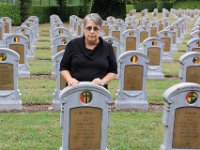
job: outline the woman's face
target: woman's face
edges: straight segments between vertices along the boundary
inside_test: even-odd
[[[86,42],[90,44],[97,44],[99,40],[100,32],[101,28],[96,24],[92,21],[88,21],[85,26],[84,30],[84,34]]]

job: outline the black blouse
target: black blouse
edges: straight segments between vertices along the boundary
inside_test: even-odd
[[[93,50],[90,50],[85,47],[84,37],[80,37],[72,40],[67,44],[63,57],[60,64],[60,71],[64,70],[68,70],[73,78],[75,78],[79,81],[91,81],[96,78],[100,78],[101,79],[108,73],[116,73],[117,75],[117,66],[116,57],[114,53],[113,48],[110,44],[105,41],[100,37],[100,41],[97,45]]]

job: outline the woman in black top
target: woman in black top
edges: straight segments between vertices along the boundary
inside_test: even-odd
[[[117,71],[117,67],[116,58],[112,46],[101,38],[100,34],[102,26],[102,21],[101,17],[97,14],[93,13],[88,15],[84,19],[84,31],[83,36],[72,40],[67,44],[63,57],[60,64],[60,70],[61,74],[67,82],[69,86],[77,85],[81,81],[90,81],[95,84],[100,85],[107,87],[107,84],[112,80],[116,78]]]

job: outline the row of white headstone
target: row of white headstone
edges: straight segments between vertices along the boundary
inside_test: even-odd
[[[3,36],[3,39],[2,44],[0,50],[0,111],[4,110],[8,111],[9,110],[21,110],[22,108],[22,103],[20,98],[21,94],[18,88],[18,79],[19,77],[26,78],[30,77],[30,75],[28,63],[28,59],[32,59],[34,58],[33,51],[36,40],[38,36],[38,29],[39,21],[37,17],[35,16],[30,16],[25,22],[21,24],[22,25],[14,30],[14,34],[10,31],[12,31],[11,21],[10,19],[6,20],[8,22],[9,26],[9,30],[10,32],[6,35]],[[5,27],[1,26],[0,27],[2,29]]]

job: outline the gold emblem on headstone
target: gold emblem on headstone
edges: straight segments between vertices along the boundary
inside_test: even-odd
[[[200,47],[200,41],[197,41],[196,46],[199,47]]]
[[[195,92],[189,92],[188,94],[187,92],[186,98],[185,98],[188,103],[191,104],[195,103],[196,102],[198,98],[198,94]]]
[[[194,65],[195,64],[199,64],[200,62],[200,57],[194,57],[193,60]]]
[[[3,53],[0,53],[0,61],[5,61],[7,57],[7,55]]]
[[[153,41],[152,44],[153,46],[157,46],[157,41]]]
[[[134,64],[138,62],[138,57],[134,55],[134,56],[131,57],[131,62]]]
[[[19,43],[20,42],[20,38],[18,37],[14,37],[14,41],[15,43]]]
[[[87,104],[91,102],[92,100],[92,93],[89,91],[84,91],[80,94],[80,98],[81,102]]]

